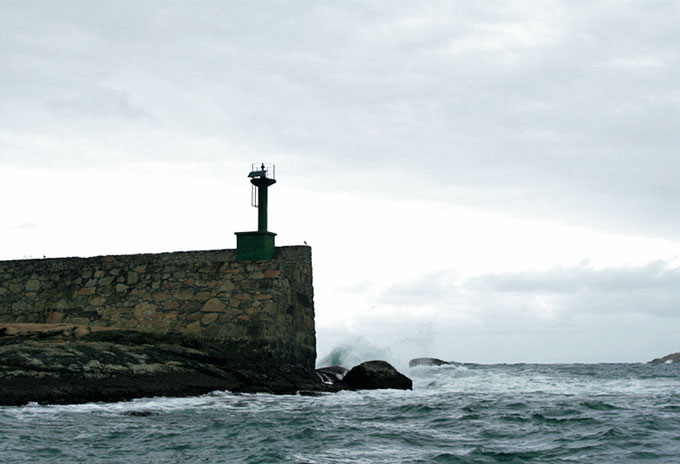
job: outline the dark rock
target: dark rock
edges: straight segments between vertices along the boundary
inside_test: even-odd
[[[336,391],[320,381],[313,369],[296,368],[283,370],[277,366],[252,370],[247,363],[235,363],[233,353],[216,346],[206,345],[196,340],[186,340],[174,335],[164,336],[125,330],[90,332],[71,327],[42,327],[10,328],[0,339],[0,405],[22,405],[32,402],[47,404],[64,404],[101,401],[105,402],[124,401],[140,397],[163,396],[191,396],[204,394],[217,390],[227,390],[232,392],[294,394],[301,390]]]
[[[424,358],[415,358],[409,361],[409,367],[426,366],[434,366],[449,365],[452,363],[435,358],[422,357]]]
[[[648,362],[651,363],[655,364],[662,363],[673,363],[680,362],[680,353],[673,353],[668,355],[661,358],[657,358],[650,361]]]
[[[143,417],[159,415],[159,413],[157,412],[152,411],[148,410],[134,410],[130,411],[127,411],[120,414],[127,416],[139,417]]]
[[[323,396],[324,393],[317,391],[304,390],[301,390],[296,393],[301,396],[318,397]]]
[[[342,382],[347,388],[355,390],[364,389],[395,389],[412,390],[412,380],[400,373],[391,365],[384,361],[375,361],[365,362],[352,368],[344,377]]]
[[[327,367],[316,369],[317,374],[324,383],[329,384],[335,384],[341,381],[349,370],[345,368],[340,366],[331,366]]]

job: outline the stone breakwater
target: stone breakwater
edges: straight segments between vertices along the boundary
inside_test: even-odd
[[[234,362],[291,368],[313,369],[316,356],[311,257],[311,248],[304,246],[277,248],[275,259],[258,261],[236,261],[236,250],[222,250],[73,258],[6,261],[0,263],[0,323],[64,323],[87,327],[105,327],[200,339],[201,343],[221,347],[225,357],[232,358]]]
[[[311,256],[310,247],[277,247],[275,259],[237,262],[235,250],[223,250],[0,262],[0,405],[21,405],[29,402],[66,403],[125,400],[143,396],[177,396],[196,395],[213,391],[292,393],[307,391],[336,391],[346,388],[411,388],[410,381],[383,362],[364,363],[357,382],[329,382],[314,370],[316,351]]]

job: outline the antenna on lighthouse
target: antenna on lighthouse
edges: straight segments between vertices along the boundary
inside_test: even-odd
[[[248,176],[250,179],[263,177],[268,178],[275,180],[275,164],[266,163],[268,164],[262,163],[258,167],[255,162],[251,167],[251,171]],[[258,187],[253,183],[251,187],[251,206],[258,207],[259,199],[258,191]]]

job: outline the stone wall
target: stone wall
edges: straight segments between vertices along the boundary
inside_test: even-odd
[[[0,323],[70,323],[79,325],[112,327],[193,338],[216,346],[233,357],[234,362],[265,366],[276,365],[295,368],[313,369],[316,358],[311,257],[311,249],[305,246],[276,248],[276,258],[269,260],[237,262],[235,250],[202,251],[76,258],[0,261]]]

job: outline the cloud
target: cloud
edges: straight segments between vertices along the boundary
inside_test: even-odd
[[[95,118],[102,118],[115,117],[133,120],[138,119],[152,119],[151,115],[144,110],[134,105],[130,100],[130,95],[126,92],[108,88],[97,88],[69,97],[62,97],[51,102],[51,106],[62,116],[70,117]]]
[[[594,269],[585,263],[577,266],[552,268],[544,271],[533,270],[500,274],[485,274],[460,281],[445,271],[426,276],[420,280],[391,287],[384,291],[380,301],[386,304],[404,307],[414,307],[457,308],[465,312],[476,313],[487,311],[487,316],[516,311],[529,313],[540,318],[541,314],[560,315],[572,319],[577,316],[603,312],[622,314],[626,313],[673,317],[680,317],[680,269],[662,261],[656,261],[644,266]]]
[[[39,227],[38,224],[32,223],[23,223],[21,224],[5,226],[1,227],[0,230],[5,231],[22,231],[32,229]]]
[[[87,135],[95,141],[114,133],[126,133],[126,148],[147,159],[182,160],[167,154],[140,152],[149,131],[185,140],[212,138],[227,145],[247,146],[254,155],[276,153],[284,163],[292,152],[332,172],[324,188],[342,190],[357,173],[369,172],[400,180],[399,185],[375,191],[368,185],[356,193],[412,197],[414,193],[474,207],[615,230],[677,237],[680,165],[674,161],[679,140],[677,41],[673,4],[621,5],[605,2],[578,8],[566,2],[469,4],[324,5],[304,2],[286,7],[256,2],[229,4],[208,1],[191,8],[178,3],[120,3],[104,6],[62,1],[57,9],[15,2],[3,12],[0,74],[6,90],[0,123],[20,139],[48,135],[56,145],[62,137]],[[39,155],[39,147],[27,147],[21,158],[27,163]],[[91,150],[89,160],[110,159],[104,142],[102,154]],[[60,159],[72,157],[67,149]]]
[[[371,340],[377,339],[408,356],[442,356],[451,359],[490,362],[524,361],[561,362],[627,361],[651,359],[655,353],[675,349],[672,332],[680,327],[680,269],[663,260],[639,266],[592,268],[586,262],[576,266],[495,274],[486,274],[464,279],[451,272],[441,271],[413,281],[387,287],[376,301],[378,308],[355,316],[354,334],[359,333]]]

